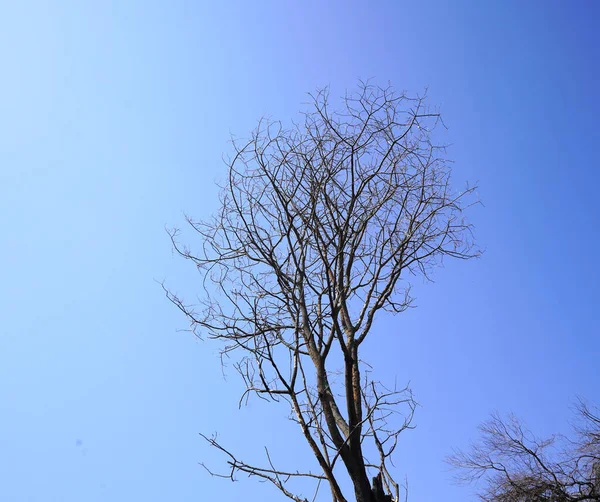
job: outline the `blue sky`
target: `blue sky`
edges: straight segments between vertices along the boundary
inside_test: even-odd
[[[335,97],[354,87],[359,77],[418,93],[428,86],[430,102],[442,107],[457,186],[468,180],[477,182],[484,207],[474,208],[471,218],[485,255],[477,261],[452,263],[435,273],[435,284],[416,284],[418,308],[377,325],[367,357],[391,380],[409,381],[420,403],[414,432],[404,435],[397,463],[399,477],[408,476],[411,500],[466,500],[472,489],[454,486],[443,457],[476,437],[476,426],[493,410],[515,412],[541,433],[566,430],[570,405],[578,394],[600,403],[597,366],[600,355],[597,209],[600,69],[599,3],[591,1],[419,2],[208,2],[131,2],[3,1],[0,24],[0,209],[2,214],[0,316],[0,500],[13,502],[261,500],[278,497],[272,488],[248,479],[235,484],[208,477],[197,462],[218,466],[221,459],[201,443],[198,433],[219,430],[221,439],[253,458],[269,443],[284,463],[308,453],[280,410],[254,402],[238,412],[239,383],[229,370],[223,379],[214,344],[200,342],[185,330],[185,320],[165,299],[156,281],[165,279],[183,293],[197,291],[194,270],[173,256],[164,227],[183,223],[183,211],[201,217],[214,210],[229,134],[245,135],[263,114],[287,120],[298,115],[308,91],[329,84]]]

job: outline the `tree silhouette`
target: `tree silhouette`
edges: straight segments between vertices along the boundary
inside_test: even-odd
[[[558,434],[545,439],[537,438],[512,415],[505,420],[496,414],[479,428],[483,437],[466,452],[459,451],[448,460],[459,470],[459,480],[464,482],[485,481],[484,489],[480,493],[481,500],[504,502],[571,502],[600,500],[600,411],[580,400],[575,410],[579,420],[574,425],[575,435],[572,439]]]
[[[288,482],[295,478],[313,479],[317,488],[327,482],[334,501],[349,501],[340,478],[348,475],[356,502],[399,500],[400,494],[389,463],[401,432],[410,428],[416,404],[409,388],[388,387],[372,378],[359,353],[381,312],[402,313],[411,303],[409,278],[416,276],[428,278],[430,271],[446,257],[465,259],[475,256],[470,226],[463,218],[463,210],[472,204],[473,187],[457,192],[450,187],[450,167],[443,147],[433,145],[432,134],[441,117],[426,106],[424,97],[411,97],[361,82],[357,93],[344,97],[342,111],[330,111],[328,90],[311,95],[311,104],[301,123],[285,129],[281,123],[262,120],[247,142],[233,141],[234,155],[228,162],[228,178],[221,191],[219,213],[207,221],[186,220],[203,239],[200,248],[193,251],[179,242],[179,230],[170,233],[176,251],[195,264],[202,277],[203,293],[199,305],[190,305],[165,288],[168,298],[185,313],[195,333],[221,342],[222,355],[235,356],[235,366],[246,386],[242,401],[252,394],[270,401],[285,401],[318,463],[315,471],[275,468],[268,455],[264,466],[247,465],[213,437],[202,436],[228,457],[231,479],[240,472],[267,480],[295,502],[308,499],[291,491]],[[339,369],[342,377],[339,381],[331,376]],[[372,487],[368,473],[376,475]]]

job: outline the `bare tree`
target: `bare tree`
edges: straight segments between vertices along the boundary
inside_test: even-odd
[[[448,460],[459,470],[459,481],[471,482],[483,479],[486,486],[480,494],[481,500],[504,502],[571,502],[600,500],[600,410],[595,409],[580,401],[576,407],[578,419],[573,425],[575,434],[572,439],[561,435],[554,435],[546,439],[538,439],[511,414],[505,421],[496,414],[479,428],[483,436],[479,443],[473,445],[468,453],[459,451]]]
[[[286,129],[278,122],[262,120],[247,142],[233,141],[234,155],[228,162],[228,178],[221,191],[219,214],[207,221],[186,220],[200,236],[203,244],[195,252],[180,244],[177,229],[170,234],[176,251],[196,265],[203,279],[203,296],[199,305],[189,305],[167,289],[167,297],[187,315],[195,334],[221,341],[222,355],[235,356],[235,365],[246,386],[242,401],[250,395],[286,403],[318,463],[314,472],[275,468],[268,454],[264,467],[244,463],[213,437],[202,436],[228,457],[231,479],[240,472],[267,480],[293,501],[307,500],[291,491],[288,482],[296,478],[312,479],[318,487],[326,483],[335,502],[350,500],[340,476],[349,477],[356,502],[400,500],[399,487],[390,470],[390,459],[402,431],[410,428],[416,404],[409,389],[388,388],[373,378],[359,355],[380,312],[400,313],[410,306],[409,277],[425,276],[446,257],[465,259],[475,256],[470,227],[461,217],[475,188],[454,192],[449,185],[450,169],[442,148],[432,144],[432,132],[441,117],[427,108],[423,97],[413,98],[361,82],[358,93],[344,97],[342,111],[330,111],[327,89],[311,95],[310,109],[300,123]],[[332,377],[339,369],[340,379]]]

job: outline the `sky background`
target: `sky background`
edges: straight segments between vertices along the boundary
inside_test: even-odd
[[[223,378],[215,345],[195,339],[156,281],[164,280],[177,291],[194,295],[199,282],[193,267],[174,256],[164,227],[182,225],[184,211],[198,217],[209,216],[216,206],[215,181],[223,177],[229,134],[246,135],[263,115],[288,120],[297,116],[308,91],[330,84],[333,99],[356,87],[358,77],[418,94],[429,87],[429,103],[441,106],[457,186],[476,181],[483,204],[470,212],[484,256],[476,261],[452,263],[434,273],[435,284],[416,284],[418,308],[376,324],[367,357],[390,380],[409,381],[418,400],[417,429],[403,436],[397,458],[397,477],[408,477],[411,501],[471,500],[472,488],[455,486],[443,457],[477,437],[477,425],[493,411],[514,412],[541,434],[567,430],[571,406],[578,394],[600,404],[599,375],[598,170],[600,61],[600,3],[593,1],[405,1],[373,2],[11,1],[0,2],[0,267],[0,500],[10,502],[277,500],[277,490],[249,479],[234,483],[209,477],[197,463],[218,467],[223,459],[203,444],[197,432],[219,431],[221,440],[253,459],[262,459],[262,445],[270,445],[284,468],[310,455],[300,436],[285,420],[283,410],[253,401],[243,410],[236,409],[241,386],[228,368]]]

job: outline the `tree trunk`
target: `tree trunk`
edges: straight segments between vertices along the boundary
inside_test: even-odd
[[[385,493],[382,480],[381,473],[373,478],[372,487],[372,502],[392,502],[392,496]]]

